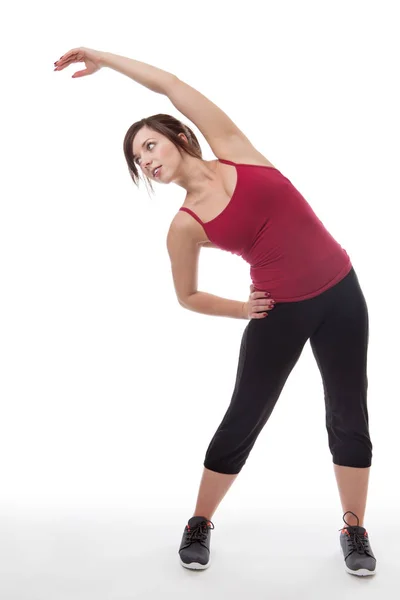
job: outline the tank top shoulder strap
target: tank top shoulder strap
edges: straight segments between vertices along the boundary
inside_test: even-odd
[[[181,207],[178,209],[189,213],[198,222],[203,226],[206,224],[190,209],[185,207]],[[226,159],[222,159],[218,158],[218,161],[224,163],[230,164],[236,166],[237,166],[237,163],[235,163]]]
[[[234,162],[229,160],[225,159],[218,158],[219,163],[220,162],[229,164],[237,166],[236,165],[238,164]]]
[[[190,209],[189,209],[186,207],[180,207],[179,210],[187,212],[193,217],[202,225],[203,225],[203,223],[201,219]]]

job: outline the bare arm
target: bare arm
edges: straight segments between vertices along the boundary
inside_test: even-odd
[[[171,262],[171,268],[176,295],[181,306],[189,310],[209,315],[221,316],[244,319],[249,317],[246,311],[246,303],[223,298],[207,293],[198,291],[198,266],[201,246],[193,236],[191,222],[186,219],[186,213],[181,212],[177,214],[171,224],[167,237],[167,248]]]
[[[140,84],[157,93],[167,95],[172,83],[176,81],[177,77],[171,73],[145,63],[126,57],[106,52],[101,52],[101,65],[107,67],[111,68],[131,78]]]
[[[75,78],[82,77],[94,73],[103,67],[109,67],[129,77],[144,86],[153,91],[167,96],[176,108],[195,124],[207,141],[215,155],[219,157],[228,155],[232,161],[236,155],[240,161],[244,156],[254,156],[260,154],[260,158],[264,158],[254,147],[246,136],[220,108],[197,90],[179,79],[176,75],[140,61],[111,53],[80,47],[69,51],[55,63],[57,71],[61,71],[72,63],[85,61],[86,69],[79,71],[71,77]]]
[[[209,315],[242,319],[248,319],[246,312],[246,302],[235,301],[203,292],[196,292],[183,301],[180,302],[183,307],[189,310]]]
[[[216,156],[223,156],[227,154],[240,157],[254,154],[255,149],[249,140],[223,110],[200,92],[171,73],[145,63],[129,58],[101,51],[101,66],[109,67],[131,78],[140,84],[155,92],[166,95],[177,109],[195,124],[207,141]]]

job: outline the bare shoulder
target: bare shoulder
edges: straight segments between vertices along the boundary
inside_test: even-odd
[[[197,229],[194,225],[198,223],[185,211],[178,211],[172,220],[170,224],[170,231],[172,230],[186,232],[190,235],[195,233]]]
[[[170,224],[167,236],[167,247],[169,247],[173,244],[187,249],[191,247],[200,249],[202,242],[204,239],[204,232],[202,232],[202,228],[198,222],[190,215],[186,211],[180,210],[175,215]]]
[[[203,237],[202,234],[202,228],[199,224],[191,215],[184,211],[178,211],[172,220],[167,235],[167,241],[174,237],[178,237],[183,240],[185,238],[186,243],[196,245],[196,244],[200,245]]]
[[[218,249],[219,247],[214,244],[208,239],[202,226],[185,211],[179,211],[171,222],[167,237],[167,247],[169,251],[172,246],[178,247],[182,250],[185,245],[186,250],[193,251],[197,254],[201,248],[211,248]]]
[[[208,240],[205,232],[203,228],[191,215],[184,211],[179,211],[171,222],[167,237],[167,246],[169,247],[173,244],[183,246],[183,242],[188,247],[194,247],[198,251],[202,248],[219,248]]]

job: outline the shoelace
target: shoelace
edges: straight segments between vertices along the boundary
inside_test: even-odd
[[[186,537],[187,535],[187,541],[193,542],[194,541],[204,541],[207,539],[208,529],[214,529],[214,525],[210,520],[211,528],[206,521],[200,521],[197,525],[193,527],[188,529],[189,526],[187,526]]]
[[[348,540],[351,546],[351,550],[354,551],[354,550],[360,553],[365,553],[369,549],[369,545],[368,540],[365,536],[359,533],[348,528],[345,528],[348,533]],[[338,530],[341,531],[343,530]]]
[[[366,530],[364,535],[355,530],[347,522],[344,517],[348,512],[357,518],[357,525],[359,524],[359,520],[357,516],[349,510],[343,515],[343,519],[348,527],[340,529],[339,531],[345,530],[348,535],[348,540],[351,546],[351,551],[356,551],[360,553],[365,553],[369,548],[369,543]]]

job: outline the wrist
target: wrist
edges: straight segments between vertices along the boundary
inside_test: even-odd
[[[242,314],[244,319],[248,319],[248,302],[244,302],[242,306]]]
[[[98,51],[98,57],[99,63],[101,67],[104,67],[108,66],[107,61],[107,56],[109,53],[101,51]]]

